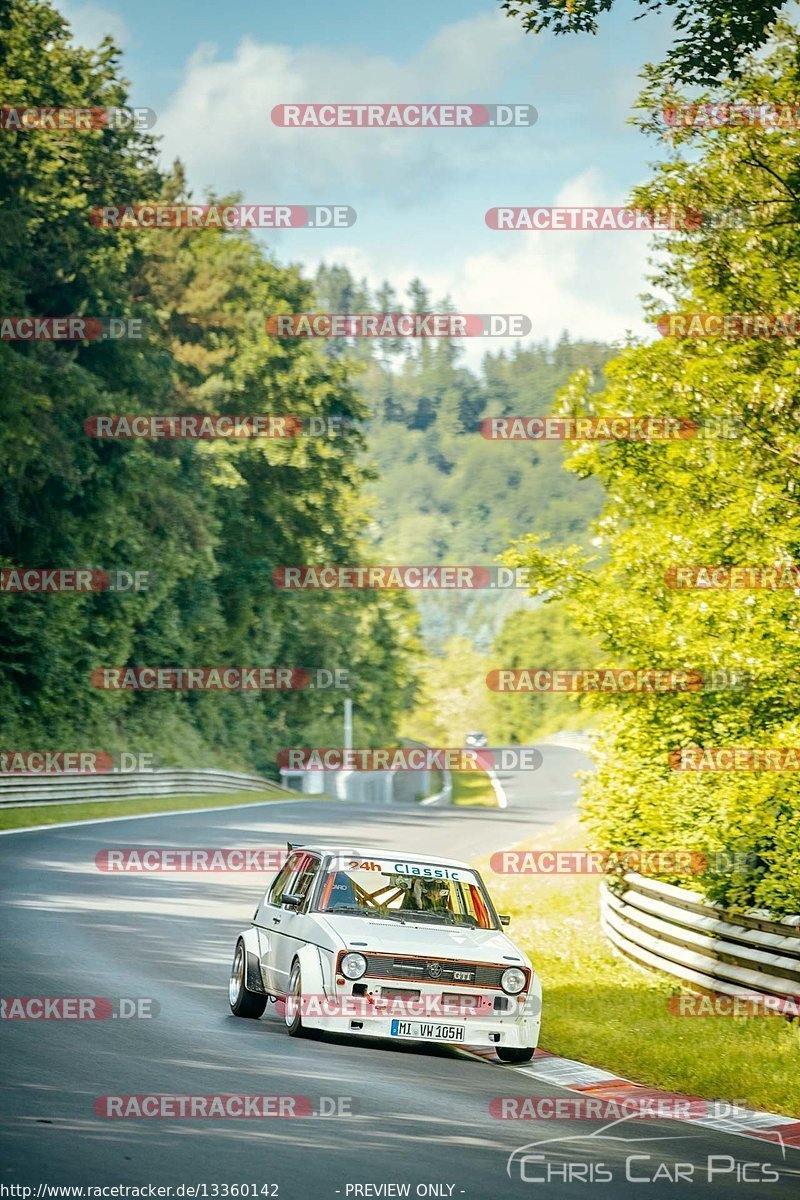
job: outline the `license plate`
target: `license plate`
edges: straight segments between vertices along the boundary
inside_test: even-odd
[[[465,1036],[465,1026],[436,1023],[428,1023],[393,1019],[391,1026],[391,1036],[404,1037],[423,1040],[457,1042],[463,1041]]]

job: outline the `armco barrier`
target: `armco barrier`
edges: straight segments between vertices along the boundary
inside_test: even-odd
[[[433,772],[425,770],[370,771],[343,770],[339,771],[291,770],[281,768],[281,775],[286,787],[307,795],[325,793],[333,798],[360,803],[426,802],[424,798],[429,795],[432,785]],[[436,792],[437,799],[443,793]]]
[[[330,797],[360,803],[391,803],[395,802],[450,803],[452,792],[450,772],[437,769],[380,771],[336,770],[324,771],[280,768],[280,774],[287,787],[305,794],[318,794],[325,791]],[[402,746],[430,749],[425,743],[405,738],[399,740]]]
[[[709,903],[699,893],[630,873],[623,876],[625,890],[617,895],[606,885],[602,886],[601,917],[603,931],[618,950],[643,965],[661,970],[711,991],[733,995],[759,993],[772,996],[793,997],[800,995],[800,917],[776,921],[756,915],[731,915],[718,905]]]
[[[177,769],[97,775],[21,776],[8,775],[0,777],[0,807],[18,807],[43,804],[69,804],[93,801],[113,801],[145,796],[179,796],[246,791],[284,792],[283,788],[273,782],[254,775],[232,773],[209,769]]]

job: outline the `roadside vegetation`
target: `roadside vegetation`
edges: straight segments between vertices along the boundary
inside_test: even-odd
[[[194,765],[274,773],[275,753],[286,745],[335,744],[341,728],[342,691],[245,692],[103,691],[91,685],[92,671],[105,666],[291,666],[347,671],[358,684],[356,731],[360,743],[387,744],[413,692],[414,622],[405,596],[388,593],[335,591],[293,593],[273,587],[273,570],[289,564],[364,562],[367,476],[358,424],[368,413],[347,366],[304,339],[282,342],[265,334],[267,315],[314,308],[313,288],[296,267],[282,267],[249,232],[217,229],[102,229],[91,222],[91,209],[109,203],[184,202],[192,199],[179,162],[168,173],[158,168],[155,138],[135,129],[102,128],[75,132],[6,131],[0,139],[1,206],[0,293],[3,314],[34,318],[78,315],[139,321],[141,337],[79,341],[1,341],[3,486],[0,501],[1,567],[118,569],[146,573],[146,590],[66,594],[3,594],[0,616],[3,669],[0,690],[4,745],[26,749],[98,748],[153,753],[162,766]],[[117,50],[107,38],[96,51],[72,44],[65,19],[43,0],[16,0],[0,6],[0,91],[6,106],[120,106],[128,99]],[[102,414],[265,414],[340,425],[336,435],[220,440],[105,440],[87,435],[83,422]]]
[[[597,693],[591,707],[604,718],[596,772],[586,785],[583,811],[594,847],[608,849],[674,847],[736,855],[737,869],[705,873],[695,881],[708,897],[734,910],[765,909],[776,915],[800,912],[800,773],[795,769],[680,769],[681,752],[710,748],[793,748],[800,745],[800,622],[798,612],[800,417],[800,342],[796,336],[741,336],[666,336],[624,349],[607,369],[605,388],[597,393],[593,377],[580,371],[562,392],[555,411],[561,416],[667,414],[697,423],[697,436],[670,441],[585,442],[574,446],[569,469],[603,484],[606,500],[594,530],[594,552],[588,555],[576,544],[554,551],[535,534],[517,541],[506,561],[530,569],[546,612],[556,603],[599,649],[602,666],[699,672],[709,683],[696,690],[641,694]],[[640,209],[704,213],[700,227],[662,235],[662,254],[652,280],[669,299],[647,301],[654,324],[662,314],[792,314],[800,309],[800,138],[796,129],[747,124],[723,128],[665,125],[661,110],[681,100],[652,73],[640,103],[642,128],[666,144],[667,158],[632,198]],[[788,110],[800,92],[800,34],[781,25],[767,55],[741,64],[741,79],[707,93],[709,103],[758,96]],[[785,568],[782,585],[677,587],[676,569],[701,566]]]
[[[724,1100],[767,1111],[800,1116],[800,1021],[776,1017],[695,1017],[672,1015],[666,1006],[670,996],[685,990],[678,979],[641,968],[614,950],[599,928],[600,876],[494,874],[486,860],[478,864],[499,910],[512,915],[510,934],[530,956],[543,984],[543,1018],[540,1046],[547,1051],[604,1068],[632,1081],[704,1099]],[[586,835],[574,817],[518,849],[582,849]]]
[[[453,804],[460,806],[497,807],[497,798],[488,775],[482,771],[473,772],[452,772],[453,788]]]

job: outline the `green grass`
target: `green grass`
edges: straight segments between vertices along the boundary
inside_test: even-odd
[[[453,804],[464,806],[478,806],[497,807],[497,799],[488,776],[482,771],[472,771],[468,772],[452,772],[453,789],[452,796]]]
[[[257,803],[288,798],[298,798],[298,793],[283,791],[244,792],[149,798],[144,797],[110,802],[94,802],[14,808],[0,807],[0,829],[23,828],[99,818],[164,812],[181,811]]]
[[[543,1021],[540,1045],[550,1052],[601,1067],[633,1081],[705,1099],[725,1100],[789,1115],[800,1116],[800,1021],[775,1017],[683,1017],[670,1014],[666,1005],[670,994],[688,990],[677,978],[640,968],[611,948],[601,931],[599,921],[600,877],[560,875],[552,876],[494,874],[485,861],[480,866],[498,908],[512,916],[511,936],[528,952],[543,983]],[[530,841],[525,848],[583,849],[583,833],[575,818],[555,827],[551,834]]]

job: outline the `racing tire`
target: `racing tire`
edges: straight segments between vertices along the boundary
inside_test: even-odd
[[[288,1034],[292,1037],[305,1037],[308,1033],[302,1022],[301,1010],[302,984],[301,971],[299,962],[295,961],[292,966],[288,992],[284,1000],[285,1008],[284,1017]]]
[[[497,1046],[496,1051],[497,1055],[501,1062],[512,1064],[523,1064],[531,1061],[534,1054],[534,1048],[503,1047]]]
[[[268,996],[247,990],[246,983],[246,950],[241,938],[237,943],[229,983],[229,1001],[231,1010],[234,1015],[242,1018],[257,1019],[261,1017],[267,1005]]]

